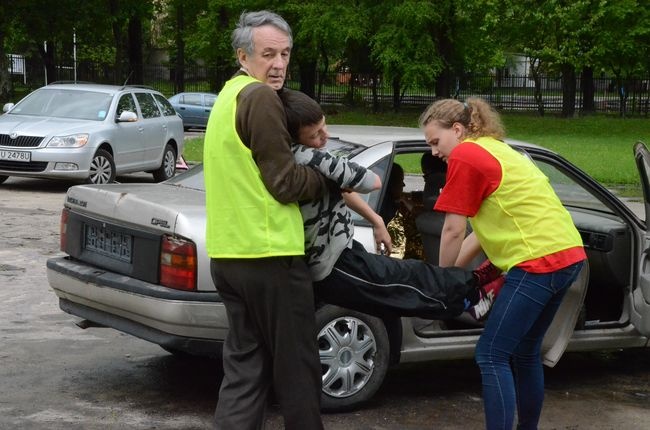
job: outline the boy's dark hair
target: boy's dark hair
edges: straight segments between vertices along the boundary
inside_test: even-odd
[[[293,140],[298,143],[300,127],[307,126],[318,124],[324,117],[324,112],[318,103],[307,95],[299,91],[292,90],[284,88],[279,94],[283,104],[286,113],[288,130]]]

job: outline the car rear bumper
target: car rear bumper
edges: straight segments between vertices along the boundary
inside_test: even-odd
[[[217,292],[187,292],[174,290],[114,273],[64,257],[55,257],[47,260],[47,275],[50,286],[59,298],[61,309],[71,314],[161,345],[169,349],[174,349],[200,355],[218,355],[221,343],[225,338],[228,328],[228,323],[225,308]]]

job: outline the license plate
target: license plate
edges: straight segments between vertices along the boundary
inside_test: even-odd
[[[85,225],[84,232],[84,245],[85,249],[103,255],[125,262],[131,262],[132,256],[132,252],[133,236],[95,225]]]
[[[4,160],[24,162],[31,162],[31,152],[24,151],[20,151],[0,150],[0,160]]]

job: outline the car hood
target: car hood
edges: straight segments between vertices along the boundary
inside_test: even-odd
[[[89,126],[100,125],[104,123],[101,121],[79,120],[75,119],[28,116],[22,115],[10,114],[0,115],[0,134],[7,134],[16,133],[19,135],[36,136],[59,135],[63,135],[89,131]]]
[[[161,183],[159,184],[118,184],[96,185],[80,185],[71,187],[66,194],[65,206],[86,214],[95,215],[99,218],[107,220],[114,220],[120,224],[138,225],[144,228],[176,234],[201,242],[204,236],[205,216],[205,192],[170,184]]]

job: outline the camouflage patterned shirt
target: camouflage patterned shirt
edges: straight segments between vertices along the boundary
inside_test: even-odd
[[[319,200],[299,203],[303,219],[305,236],[305,256],[314,281],[318,281],[328,276],[343,250],[351,246],[354,228],[350,211],[342,197],[341,189],[345,189],[365,193],[372,191],[377,176],[371,171],[343,157],[336,157],[326,151],[295,144],[292,147],[297,164],[307,165],[317,170],[329,179],[329,191]]]

